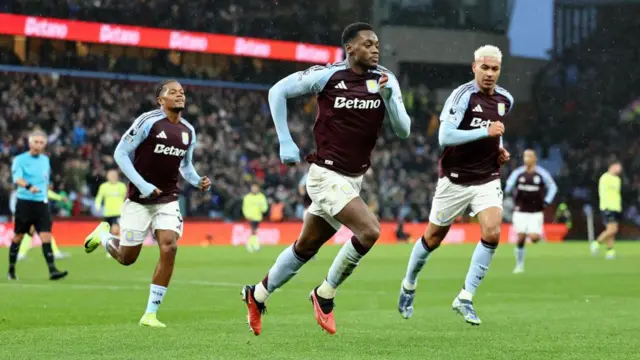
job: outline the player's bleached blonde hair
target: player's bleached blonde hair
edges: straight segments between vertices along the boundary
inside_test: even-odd
[[[484,45],[477,49],[474,53],[474,61],[478,61],[484,58],[490,57],[491,58],[496,58],[500,63],[502,60],[502,53],[498,47],[491,45]]]

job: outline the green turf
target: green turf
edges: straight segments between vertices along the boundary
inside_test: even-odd
[[[169,324],[167,329],[139,328],[137,323],[146,305],[149,278],[157,257],[156,248],[145,248],[139,262],[128,268],[104,257],[102,250],[88,256],[75,248],[71,259],[58,262],[70,271],[69,278],[55,284],[46,280],[46,268],[39,248],[32,250],[28,259],[18,264],[19,283],[0,282],[0,359],[348,359],[637,359],[640,355],[640,288],[637,275],[640,245],[628,243],[618,245],[618,260],[610,261],[589,256],[586,243],[557,245],[543,244],[528,247],[526,274],[512,276],[513,246],[502,246],[475,299],[476,309],[483,322],[481,327],[471,327],[451,311],[450,304],[462,285],[473,246],[447,246],[438,250],[426,266],[420,281],[412,320],[402,320],[396,309],[399,284],[403,276],[411,245],[376,247],[338,292],[336,312],[338,334],[333,337],[320,331],[314,320],[308,292],[323,279],[338,247],[326,247],[290,283],[271,297],[261,336],[255,338],[247,329],[244,307],[239,295],[242,284],[258,282],[282,248],[263,248],[258,254],[249,254],[239,247],[180,248],[173,281],[159,313],[159,319]],[[0,257],[5,265],[7,250],[1,249]]]

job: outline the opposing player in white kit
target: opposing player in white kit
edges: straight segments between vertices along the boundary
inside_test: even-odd
[[[120,223],[120,239],[110,234],[110,225],[106,222],[101,223],[85,240],[85,249],[87,253],[94,251],[101,243],[114,259],[125,266],[133,264],[138,258],[144,240],[151,231],[158,243],[160,250],[160,258],[153,275],[147,308],[139,324],[154,327],[166,327],[156,318],[156,312],[162,301],[173,272],[178,240],[183,232],[183,221],[178,202],[179,189],[177,184],[179,173],[193,186],[206,190],[211,186],[210,179],[198,175],[192,163],[193,152],[196,144],[195,130],[181,115],[185,105],[185,95],[182,86],[176,80],[167,80],[158,87],[155,97],[162,108],[142,114],[125,134],[116,148],[114,157],[121,170],[130,181],[126,200],[122,208]]]
[[[431,253],[439,247],[455,218],[471,206],[472,215],[477,214],[481,229],[482,237],[474,252],[463,288],[453,301],[452,307],[470,324],[477,325],[481,322],[474,310],[472,298],[486,273],[499,243],[502,217],[502,200],[503,196],[500,179],[500,165],[510,160],[510,154],[503,148],[501,136],[504,132],[503,120],[513,107],[513,97],[504,89],[496,85],[501,69],[502,54],[497,47],[488,45],[477,49],[472,67],[475,76],[474,80],[459,87],[448,97],[440,116],[439,144],[444,148],[440,158],[440,175],[433,201],[428,225],[423,237],[416,242],[411,254],[406,275],[402,282],[398,306],[401,316],[408,319],[412,314],[418,275]]]
[[[524,262],[526,237],[529,237],[534,244],[539,241],[543,233],[544,219],[543,211],[553,200],[557,191],[557,185],[547,170],[537,165],[537,157],[534,150],[528,149],[523,154],[524,165],[514,170],[508,178],[504,192],[508,194],[514,191],[515,205],[512,222],[518,237],[515,253],[516,265],[513,272],[516,274],[524,272]]]

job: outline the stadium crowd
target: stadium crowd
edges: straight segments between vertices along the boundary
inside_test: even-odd
[[[115,166],[111,155],[121,135],[138,115],[155,107],[153,84],[102,80],[52,75],[5,73],[0,78],[0,95],[6,105],[0,111],[0,188],[0,212],[7,214],[7,198],[11,190],[9,163],[12,156],[26,149],[26,138],[30,130],[38,127],[48,132],[54,189],[67,193],[72,204],[57,204],[56,212],[62,216],[91,214],[92,200],[105,176],[105,171]],[[220,217],[234,219],[241,218],[241,199],[255,180],[262,184],[271,202],[284,204],[284,216],[288,218],[299,217],[302,213],[302,197],[297,192],[297,185],[305,170],[305,166],[290,170],[279,163],[277,138],[269,113],[266,92],[205,87],[186,86],[189,103],[184,115],[196,128],[198,135],[198,146],[195,157],[199,172],[211,176],[214,181],[213,192],[203,195],[184,185],[183,199],[188,215]],[[382,218],[393,219],[400,215],[423,221],[428,217],[429,201],[436,180],[437,152],[434,134],[437,123],[426,87],[405,90],[407,110],[416,118],[430,120],[413,122],[414,136],[402,143],[387,126],[374,155],[372,169],[366,175],[364,197]],[[309,153],[313,146],[311,127],[315,116],[315,99],[310,96],[298,100],[290,116],[290,127],[303,154]]]
[[[631,30],[637,26],[637,21],[632,15],[628,22],[618,16],[611,26],[596,29],[592,35],[583,42],[568,47],[558,54],[540,74],[535,93],[536,97],[539,121],[534,128],[534,136],[549,145],[554,144],[562,153],[565,165],[559,175],[560,193],[570,194],[572,198],[586,202],[597,203],[597,180],[612,160],[620,160],[623,165],[623,198],[626,218],[640,225],[640,159],[637,155],[640,151],[640,143],[636,140],[640,129],[640,122],[636,121],[639,108],[634,100],[638,98],[640,85],[640,70],[635,65],[640,59],[640,48]]]
[[[6,73],[0,77],[0,95],[7,106],[0,109],[0,215],[8,214],[7,199],[11,190],[9,166],[11,156],[26,149],[26,134],[36,126],[49,132],[54,188],[69,195],[70,203],[55,205],[58,215],[92,214],[92,201],[107,169],[116,166],[111,155],[121,135],[138,114],[156,107],[152,84],[50,75]],[[196,159],[201,173],[210,175],[214,180],[214,189],[210,194],[202,195],[185,185],[182,199],[188,215],[236,219],[241,218],[241,200],[252,182],[257,181],[262,184],[271,202],[282,204],[284,219],[302,216],[302,197],[297,192],[297,185],[305,170],[305,166],[292,170],[279,165],[277,140],[269,113],[265,91],[187,86],[189,106],[184,116],[195,125],[199,135]],[[389,128],[385,129],[373,156],[373,167],[366,175],[363,196],[382,219],[426,220],[437,175],[437,115],[439,107],[427,86],[410,84],[406,76],[401,76],[405,105],[413,118],[412,135],[406,142],[397,139]],[[622,159],[628,174],[636,173],[640,164],[634,155],[639,147],[625,132],[625,127],[637,127],[634,121],[627,120],[615,127],[596,126],[591,131],[609,136],[586,135],[587,127],[556,139],[564,127],[550,120],[548,126],[555,130],[534,135],[541,143],[560,149],[563,163],[557,178],[562,199],[578,199],[595,204],[597,197],[596,180],[614,156]],[[290,125],[303,154],[309,153],[313,145],[311,127],[316,109],[313,96],[300,98],[292,108]],[[627,218],[638,219],[640,178],[626,176],[624,184]],[[516,156],[503,172],[504,177],[518,164],[518,159],[525,146],[524,142],[507,136],[508,149]],[[565,126],[569,126],[586,114],[582,112],[577,115],[563,117]],[[540,118],[553,120],[554,107],[548,106],[550,113]]]
[[[541,73],[535,91],[537,113],[531,115],[533,125],[527,137],[536,141],[544,159],[553,148],[558,155],[557,179],[560,190],[559,200],[576,200],[597,204],[597,180],[613,158],[621,160],[625,169],[623,184],[626,217],[640,224],[640,146],[634,136],[639,129],[637,100],[640,72],[636,66],[640,52],[630,30],[609,28],[555,56]],[[115,165],[111,155],[120,136],[137,115],[155,107],[152,84],[47,75],[4,73],[0,78],[0,95],[6,105],[0,111],[0,215],[8,213],[7,198],[11,189],[8,165],[10,157],[26,148],[26,133],[37,126],[49,132],[55,189],[69,194],[73,202],[56,206],[59,214],[90,214],[92,199],[107,169]],[[196,159],[201,172],[214,178],[214,191],[202,197],[185,185],[183,199],[188,215],[241,218],[241,198],[254,180],[262,183],[271,203],[283,203],[285,218],[301,217],[303,199],[297,192],[297,184],[306,169],[288,170],[279,164],[277,141],[270,117],[265,91],[186,86],[190,104],[184,116],[195,125],[199,135]],[[412,135],[406,142],[399,141],[387,127],[373,156],[373,167],[366,176],[363,196],[383,219],[405,218],[416,220],[427,219],[436,176],[438,150],[436,137],[440,104],[436,103],[428,86],[403,72],[400,77],[406,107],[413,118]],[[114,56],[112,51],[99,56],[69,42],[65,56],[46,47],[53,44],[44,40],[40,55],[26,65],[244,82],[272,83],[284,75],[309,65],[225,56],[216,57],[213,66],[194,68],[171,61],[171,54],[159,51],[153,59]],[[26,14],[60,16],[71,14],[76,18],[90,20],[118,19],[123,23],[134,21],[136,11],[158,7],[170,12],[169,17],[186,16],[196,2],[173,2],[171,7],[160,0],[124,2],[108,1],[52,1],[10,0],[2,9]],[[299,100],[292,108],[290,126],[304,155],[312,149],[313,141],[310,129],[315,113],[314,99],[310,96]],[[153,25],[152,20],[142,16],[142,25],[175,27],[216,32],[215,24],[202,23],[199,16],[192,22]],[[517,163],[525,142],[507,133],[507,146],[515,158],[503,172],[504,177]],[[255,15],[264,2],[228,1],[229,7],[240,6],[243,16]],[[415,6],[433,10],[422,2],[392,1],[390,5],[406,9]],[[20,60],[10,51],[0,51],[0,58],[7,64],[19,64]],[[314,34],[331,34],[333,42],[340,37],[329,31],[315,29]],[[277,0],[279,6],[267,11],[281,11],[287,0]],[[290,31],[297,40],[316,41]],[[224,10],[210,16],[224,18]],[[202,14],[206,14],[208,2],[204,2]],[[251,35],[247,27],[238,33]],[[288,27],[268,26],[283,31]],[[589,49],[610,49],[598,53]],[[259,36],[279,37],[264,33]]]

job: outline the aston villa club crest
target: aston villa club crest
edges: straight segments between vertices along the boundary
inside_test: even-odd
[[[536,184],[540,184],[541,180],[540,176],[536,175],[533,180],[534,180],[535,185]]]
[[[500,116],[504,116],[506,112],[506,105],[503,103],[498,103],[498,113]]]
[[[182,132],[182,141],[184,145],[188,145],[189,143],[189,134],[186,132]]]
[[[366,80],[366,86],[369,93],[378,93],[379,91],[379,85],[377,81],[378,80]]]

